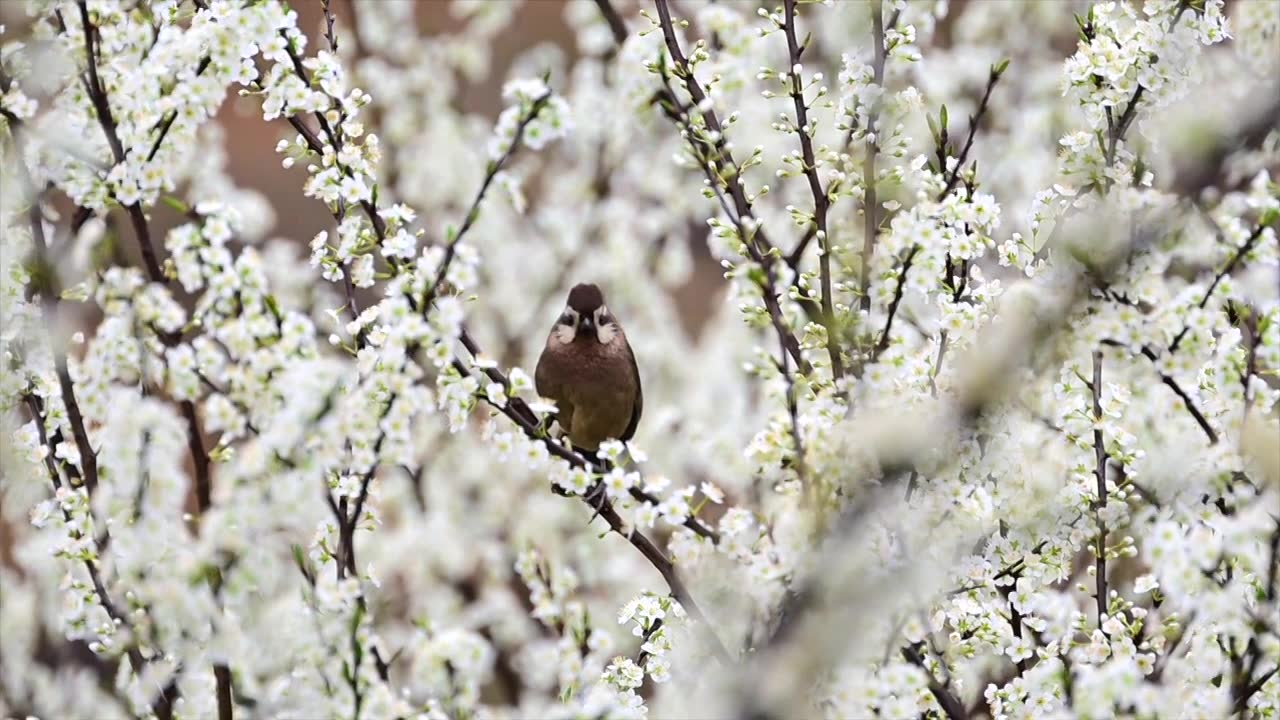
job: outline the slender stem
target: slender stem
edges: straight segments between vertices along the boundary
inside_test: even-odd
[[[782,347],[779,368],[786,382],[787,393],[786,398],[787,409],[790,420],[790,430],[794,446],[795,460],[795,470],[803,488],[808,492],[813,491],[807,475],[807,464],[805,447],[801,433],[798,412],[798,399],[796,395],[796,386],[790,370],[789,358],[784,347]]]
[[[455,256],[457,247],[478,219],[480,206],[497,174],[505,167],[521,146],[526,128],[538,115],[550,100],[551,92],[547,92],[535,99],[516,126],[511,144],[498,160],[490,163],[485,176],[478,191],[472,200],[462,225],[447,243],[444,257],[437,271],[431,287],[427,290],[422,307],[428,307],[441,289],[452,261]]]
[[[807,112],[808,108],[804,99],[802,79],[796,68],[800,67],[801,55],[803,51],[797,40],[795,13],[796,0],[784,0],[784,33],[787,42],[790,64],[788,71],[791,83],[791,95],[796,115],[796,129],[801,147],[803,168],[814,201],[814,234],[819,240],[821,251],[819,260],[823,323],[826,330],[826,343],[834,380],[845,376],[834,307],[828,226],[829,198],[818,174],[816,156],[814,151]]]
[[[1219,283],[1231,273],[1244,256],[1251,252],[1267,226],[1259,223],[1254,229],[1244,243],[1240,246],[1223,267],[1215,276],[1197,306],[1200,310],[1206,307]],[[1186,324],[1168,347],[1170,352],[1176,351],[1191,327]]]
[[[1108,458],[1100,425],[1102,417],[1101,401],[1102,377],[1102,352],[1096,349],[1092,356],[1092,402],[1094,421],[1093,439],[1096,466],[1095,471],[1098,498],[1094,506],[1095,519],[1098,529],[1096,544],[1097,555],[1095,560],[1097,620],[1100,627],[1107,612],[1106,552],[1107,528],[1103,515],[1107,506],[1106,467]]]
[[[1114,119],[1109,108],[1107,113],[1108,133],[1107,144],[1104,149],[1107,166],[1113,165],[1118,149],[1119,143],[1123,141],[1136,117],[1137,111],[1147,89],[1140,84],[1134,92],[1121,116],[1118,121]],[[1165,30],[1166,34],[1170,33],[1190,6],[1192,0],[1181,0],[1173,17]],[[1108,178],[1107,183],[1108,189],[1112,181]]]
[[[1168,387],[1183,401],[1184,405],[1208,438],[1211,445],[1217,444],[1219,437],[1216,432],[1190,396],[1177,382],[1174,378],[1162,371],[1157,371],[1162,382]],[[1155,365],[1159,360],[1150,348],[1144,346],[1140,352]]]
[[[888,347],[890,342],[893,322],[904,293],[908,274],[912,266],[914,259],[920,248],[920,245],[913,245],[903,262],[894,296],[890,304],[884,328],[872,353],[871,361],[875,362]],[[942,356],[939,352],[939,361]]]
[[[322,10],[325,20],[325,37],[330,47],[330,51],[336,54],[338,50],[338,41],[334,31],[335,19],[331,6],[331,0],[321,0]]]
[[[120,140],[107,95],[101,83],[97,68],[96,28],[91,21],[85,0],[78,2],[83,28],[88,68],[88,93],[117,165],[126,161],[126,153]],[[143,209],[139,203],[135,202],[126,208],[131,224],[136,235],[149,278],[154,282],[163,282],[163,273],[152,243]]]
[[[158,133],[147,156],[147,162],[152,161],[158,153],[167,134],[175,122],[179,113],[177,109],[170,111],[157,127]],[[198,77],[211,65],[211,58],[206,56],[199,64],[195,72],[195,76]]]
[[[83,418],[75,395],[74,384],[70,376],[65,355],[59,352],[56,358],[57,374],[64,404],[67,410],[68,418],[80,457],[86,491],[92,496],[97,487],[99,477],[97,461],[97,452],[90,443]]]
[[[871,307],[870,284],[870,268],[878,231],[878,205],[876,170],[879,138],[879,101],[870,111],[867,130],[869,134],[863,168],[863,180],[865,184],[864,209],[864,243],[861,256],[860,283],[860,306],[863,312],[869,312]],[[884,79],[885,57],[883,10],[882,0],[872,0],[871,5],[873,41],[873,63],[874,83],[883,88]]]
[[[939,200],[945,199],[954,188],[959,180],[961,172],[967,160],[982,119],[987,111],[993,90],[1003,73],[993,67],[989,72],[988,81],[977,111],[969,119],[969,128],[966,141],[957,159],[954,169],[949,173],[947,183],[939,196]]]

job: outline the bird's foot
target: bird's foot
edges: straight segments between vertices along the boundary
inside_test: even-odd
[[[600,515],[604,508],[607,501],[607,495],[603,482],[598,482],[593,488],[586,493],[584,500],[596,510],[586,524],[590,525]]]

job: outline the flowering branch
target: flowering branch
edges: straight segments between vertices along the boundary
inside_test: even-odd
[[[1100,424],[1103,416],[1101,405],[1102,381],[1102,351],[1095,350],[1092,355],[1093,367],[1091,390],[1094,428],[1093,433],[1093,441],[1095,456],[1095,475],[1097,482],[1097,498],[1094,506],[1095,522],[1097,526],[1095,571],[1096,575],[1096,589],[1097,623],[1101,626],[1107,614],[1107,582],[1106,578],[1107,528],[1103,514],[1106,510],[1108,497],[1106,482],[1106,466],[1108,457]]]
[[[1267,223],[1259,222],[1243,244],[1234,252],[1226,264],[1216,274],[1197,305],[1198,309],[1204,309],[1212,297],[1215,290],[1224,278],[1230,275],[1241,259],[1251,251],[1267,227]],[[1190,325],[1185,325],[1167,348],[1170,353],[1175,352],[1190,329]]]
[[[908,273],[916,256],[920,249],[919,245],[913,245],[904,259],[899,273],[898,282],[893,298],[889,306],[883,330],[871,355],[871,362],[875,363],[890,344],[893,321],[904,293]],[[941,360],[941,345],[945,343],[944,339],[940,342],[939,363]],[[945,338],[945,330],[942,335]]]
[[[975,113],[969,117],[969,127],[966,141],[956,159],[955,165],[948,175],[946,184],[937,199],[942,200],[949,194],[959,180],[981,122],[988,109],[989,100],[996,85],[1008,66],[1008,60],[1003,60],[989,68],[988,79],[982,98]]]
[[[95,108],[98,119],[117,165],[126,162],[126,155],[118,134],[109,101],[98,76],[97,65],[97,45],[95,38],[98,32],[96,26],[91,22],[86,0],[79,0],[78,4],[81,18],[88,71],[88,79],[85,83],[88,94]],[[154,280],[162,279],[163,273],[151,242],[150,234],[142,206],[136,201],[128,205],[126,209],[136,236],[148,274]]]
[[[881,101],[877,99],[870,111],[867,130],[868,136],[863,168],[865,191],[863,207],[864,211],[864,243],[861,256],[861,265],[859,286],[861,310],[866,314],[871,308],[870,281],[870,266],[879,229],[878,213],[879,205],[877,193],[876,162],[881,129],[878,125]],[[886,58],[882,0],[871,0],[873,54],[873,82],[878,87],[883,87]]]
[[[99,484],[98,452],[90,443],[69,370],[65,352],[55,347],[54,356],[59,387],[80,460],[85,498],[91,499]],[[29,217],[38,266],[44,275],[43,303],[49,322],[54,320],[61,291],[57,270],[50,262],[40,206],[40,198],[34,187],[28,170],[20,155],[17,163],[30,203]],[[57,456],[55,445],[45,430],[47,419],[40,402],[33,394],[27,393],[24,397],[42,445],[46,448],[45,463],[57,501],[67,524],[72,524],[72,516],[62,496],[63,486],[53,459]],[[83,562],[98,600],[112,622],[133,632],[131,625],[115,606],[103,581],[95,557],[110,540],[109,530],[103,527],[101,539],[93,537],[96,550],[93,556],[83,556]],[[176,684],[169,684],[160,694],[153,705],[153,711],[163,720],[172,718],[172,706],[177,698]],[[96,88],[96,104],[100,109],[107,104],[96,74],[90,26],[86,23],[86,39],[90,65],[91,86]],[[147,663],[134,638],[125,650],[134,673],[140,675]],[[21,150],[24,146],[21,121],[6,110],[5,117],[16,146]],[[104,131],[108,126],[110,109],[106,108]],[[73,464],[67,463],[68,471],[80,474]],[[88,23],[87,13],[81,3],[82,19]],[[82,511],[91,515],[93,510],[86,504]],[[5,77],[1,85],[12,86]],[[115,137],[112,130],[107,138]]]
[[[744,188],[740,165],[734,160],[731,150],[727,147],[723,128],[710,99],[698,81],[676,36],[667,0],[654,0],[666,48],[673,64],[672,72],[684,85],[692,101],[692,109],[679,106],[668,108],[668,115],[680,118],[691,149],[698,158],[712,188],[721,199],[722,204],[748,254],[764,270],[760,279],[765,307],[776,331],[802,373],[808,375],[812,367],[801,354],[799,342],[787,327],[778,302],[772,258],[774,248],[767,238],[763,226],[755,217]],[[707,129],[707,133],[700,132],[693,126],[691,109],[697,110]],[[721,191],[725,192],[734,207],[731,213]],[[674,101],[674,93],[667,87],[667,95]]]
[[[510,145],[496,161],[490,161],[481,184],[471,203],[461,227],[446,241],[444,257],[437,270],[433,283],[427,291],[422,304],[424,308],[429,307],[432,301],[442,287],[458,246],[479,217],[479,209],[493,180],[520,148],[526,130],[547,105],[552,95],[551,89],[547,90],[534,99],[526,110],[522,110],[522,114],[516,125]]]
[[[903,647],[901,652],[905,659],[925,672],[928,679],[928,687],[930,692],[942,708],[944,712],[950,720],[963,720],[970,715],[965,709],[961,701],[952,693],[948,687],[939,682],[931,670],[927,667],[923,658],[915,647]]]
[[[812,142],[812,135],[816,130],[809,122],[801,75],[801,58],[804,48],[797,42],[795,16],[796,0],[784,0],[784,32],[788,46],[790,89],[796,116],[796,131],[801,145],[803,169],[814,201],[813,233],[820,245],[820,271],[822,314],[833,377],[838,379],[844,376],[844,364],[842,359],[834,307],[830,258],[831,250],[828,238],[827,217],[830,204],[827,190],[818,175],[817,164]],[[802,240],[799,247],[803,248],[806,243]]]

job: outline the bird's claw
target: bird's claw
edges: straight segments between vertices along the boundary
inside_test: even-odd
[[[596,510],[586,524],[590,525],[596,518],[600,516],[607,501],[607,494],[605,490],[603,482],[597,484],[584,495],[584,500]]]

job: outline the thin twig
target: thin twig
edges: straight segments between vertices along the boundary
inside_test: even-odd
[[[1175,379],[1166,373],[1158,370],[1158,374],[1163,384],[1169,387],[1183,402],[1186,408],[1209,439],[1211,445],[1217,444],[1219,437],[1217,433],[1213,428],[1187,392],[1179,385]],[[1158,358],[1150,348],[1144,346],[1140,352],[1158,367]]]
[[[1097,527],[1095,571],[1096,575],[1096,591],[1097,621],[1100,628],[1107,611],[1106,550],[1107,527],[1103,515],[1106,509],[1108,497],[1106,485],[1106,466],[1108,458],[1104,443],[1103,433],[1099,424],[1102,419],[1101,399],[1102,385],[1102,351],[1094,350],[1092,357],[1093,368],[1092,377],[1092,401],[1094,426],[1093,433],[1093,441],[1095,453],[1095,473],[1098,497],[1094,504],[1094,514]]]
[[[961,172],[967,160],[982,119],[986,113],[993,90],[1003,74],[1003,69],[998,66],[992,66],[989,71],[988,80],[984,93],[977,110],[969,119],[969,129],[965,144],[957,158],[956,166],[950,173],[946,184],[939,196],[940,200],[945,198],[954,188],[960,177]],[[941,169],[945,172],[945,166]]]
[[[517,124],[510,145],[500,158],[489,163],[486,174],[468,209],[462,225],[447,242],[444,255],[431,286],[426,292],[422,305],[423,310],[428,307],[441,289],[452,261],[455,256],[457,247],[478,219],[480,207],[493,181],[519,149],[522,144],[526,128],[533,122],[549,101],[552,93],[548,90],[533,101],[529,108]]]
[[[864,244],[862,249],[859,287],[861,295],[860,306],[863,312],[869,312],[871,307],[870,284],[870,268],[878,232],[878,200],[876,184],[876,164],[879,140],[879,101],[869,111],[867,132],[873,139],[868,138],[863,169],[863,180],[865,185],[864,204]],[[885,50],[882,0],[872,0],[871,7],[873,43],[873,67],[874,85],[883,88],[886,57]]]
[[[913,245],[903,262],[894,296],[889,306],[884,328],[871,356],[871,363],[876,362],[884,351],[888,348],[890,342],[893,322],[905,290],[908,274],[912,266],[915,257],[920,248],[920,245]]]
[[[830,240],[828,233],[828,215],[830,200],[818,174],[816,157],[813,146],[808,116],[808,107],[804,99],[802,79],[798,71],[803,50],[799,44],[796,32],[795,10],[796,0],[784,0],[784,34],[788,45],[789,61],[790,92],[796,116],[796,129],[801,147],[801,161],[814,203],[813,227],[820,246],[819,269],[820,273],[822,317],[826,332],[826,343],[834,380],[838,380],[845,375],[833,299]]]
[[[1259,223],[1254,229],[1243,244],[1234,252],[1228,261],[1215,276],[1196,307],[1204,310],[1220,282],[1232,272],[1241,259],[1251,251],[1267,226]],[[1169,353],[1177,350],[1180,344],[1190,329],[1190,325],[1185,325],[1168,347]]]

